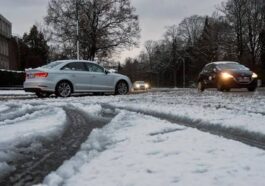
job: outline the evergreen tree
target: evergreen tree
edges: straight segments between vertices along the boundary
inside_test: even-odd
[[[37,27],[34,24],[29,33],[30,34],[25,33],[22,40],[24,45],[25,45],[28,47],[28,51],[26,59],[25,67],[28,68],[33,68],[41,66],[47,63],[48,58],[49,48],[42,32],[38,31]]]

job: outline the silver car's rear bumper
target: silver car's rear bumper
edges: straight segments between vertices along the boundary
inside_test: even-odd
[[[55,90],[54,83],[51,83],[47,81],[25,81],[23,85],[24,90],[27,92],[35,92],[39,91],[50,92],[54,92]]]

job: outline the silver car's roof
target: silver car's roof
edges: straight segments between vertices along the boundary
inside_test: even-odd
[[[93,61],[83,60],[78,60],[74,59],[76,60],[60,60],[54,61],[48,64],[41,67],[37,67],[40,68],[45,68],[45,70],[47,65],[48,66],[51,65],[51,67],[49,68],[47,68],[48,69],[52,70],[53,69],[55,70],[60,68],[69,63],[76,62],[80,62],[91,63],[95,64],[100,65],[98,64],[97,63]],[[53,66],[52,66],[53,63],[57,63],[57,65]]]
[[[98,64],[94,61],[84,60],[79,60],[73,59],[75,60],[58,60],[53,62],[60,62],[64,63],[73,62],[86,62]]]

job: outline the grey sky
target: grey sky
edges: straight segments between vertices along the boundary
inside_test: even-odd
[[[140,19],[140,26],[142,30],[141,34],[140,47],[129,51],[126,51],[121,54],[121,59],[128,57],[133,57],[139,53],[142,48],[143,43],[147,40],[158,40],[162,38],[166,26],[177,24],[184,18],[195,14],[202,15],[211,15],[215,11],[215,7],[220,4],[224,0],[132,0],[132,3],[136,9],[138,15]],[[46,14],[48,4],[48,0],[0,0],[0,13],[12,22],[13,30],[13,35],[23,35],[24,32],[28,32],[30,28],[33,24],[37,22],[41,22]]]

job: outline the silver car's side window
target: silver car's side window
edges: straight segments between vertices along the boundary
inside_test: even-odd
[[[84,63],[80,62],[73,62],[71,63],[70,63],[61,68],[61,70],[65,70],[78,71],[86,71],[86,69],[84,65]]]
[[[88,63],[86,63],[86,65],[87,69],[91,72],[97,72],[104,73],[104,68],[96,64]]]

